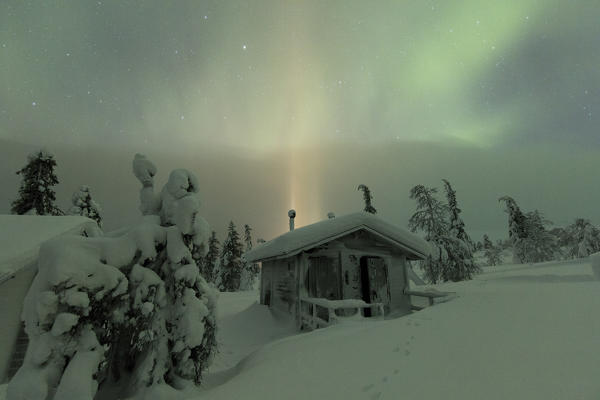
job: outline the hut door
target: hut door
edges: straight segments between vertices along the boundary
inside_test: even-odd
[[[309,257],[309,262],[307,278],[307,288],[310,297],[319,298],[323,298],[331,300],[336,300],[340,299],[340,287],[339,264],[337,259],[326,257]]]
[[[386,264],[382,258],[378,257],[365,257],[360,258],[361,277],[362,299],[368,303],[383,303],[386,313],[389,312],[390,299],[389,288]],[[371,311],[365,308],[365,317],[371,316]]]

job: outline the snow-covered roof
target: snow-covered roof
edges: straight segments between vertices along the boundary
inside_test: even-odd
[[[93,220],[78,216],[47,216],[25,215],[0,215],[0,282],[35,260],[41,244],[46,241],[60,235],[69,233],[80,234],[83,229],[89,228],[90,230],[97,229],[96,224]]]
[[[425,240],[406,230],[392,224],[372,214],[364,212],[359,212],[321,221],[293,230],[260,245],[245,254],[246,259],[251,262],[262,261],[269,259],[286,257],[295,255],[303,251],[331,241],[357,231],[364,230],[382,238],[393,246],[405,252],[410,259],[421,259],[426,257],[430,251],[429,245]]]

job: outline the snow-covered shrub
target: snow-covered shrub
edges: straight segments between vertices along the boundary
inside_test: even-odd
[[[64,213],[54,204],[56,200],[55,193],[52,187],[59,183],[54,171],[56,166],[56,162],[53,155],[46,150],[42,150],[28,155],[28,164],[16,173],[23,176],[19,192],[19,198],[12,202],[12,206],[11,210],[13,214],[57,215],[61,215]]]
[[[93,219],[97,223],[99,227],[102,227],[102,219],[100,215],[101,208],[97,202],[92,198],[90,190],[88,186],[82,185],[72,196],[72,206],[69,210],[69,215],[79,215]]]
[[[199,203],[195,179],[187,179],[187,186],[181,177],[192,177],[188,171],[178,170],[172,173],[169,181],[159,196],[153,198],[148,190],[154,186],[152,180],[143,181],[142,198],[160,206],[152,210],[158,215],[147,215],[140,224],[119,237],[85,237],[67,236],[45,243],[40,250],[39,271],[25,299],[23,317],[30,342],[23,365],[9,384],[7,400],[25,400],[63,399],[92,400],[105,383],[123,388],[123,396],[137,391],[167,386],[178,389],[201,380],[202,372],[210,363],[216,347],[215,293],[200,274],[192,254],[206,255],[208,231],[207,222],[198,215]]]

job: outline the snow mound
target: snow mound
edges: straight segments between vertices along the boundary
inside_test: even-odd
[[[90,236],[98,232],[98,228],[95,222],[87,218],[76,216],[45,216],[23,215],[0,215],[0,241],[2,245],[0,253],[0,282],[4,276],[12,274],[33,262],[37,257],[41,243],[63,234],[80,234],[85,231]]]
[[[346,324],[295,335],[269,343],[247,357],[223,384],[209,388],[195,398],[212,400],[241,398],[252,400],[271,398],[288,399],[433,399],[440,398],[470,400],[521,399],[535,400],[558,399],[600,399],[600,383],[597,378],[600,355],[600,326],[598,282],[591,280],[590,263],[555,264],[514,267],[492,273],[483,273],[471,281],[444,284],[435,286],[439,290],[456,292],[459,296],[453,300],[398,319],[356,324]],[[239,319],[228,327],[224,319],[222,328],[231,339],[243,340],[247,332],[252,332],[254,318],[259,316],[259,305],[232,316]]]
[[[247,292],[221,293],[219,300],[219,309],[221,313],[218,323],[217,339],[219,344],[219,352],[215,358],[209,372],[215,373],[234,367],[248,355],[274,340],[297,333],[292,320],[275,317],[268,307],[257,303],[258,292],[254,291]]]

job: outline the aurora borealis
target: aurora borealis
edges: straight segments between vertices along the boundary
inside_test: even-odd
[[[330,211],[347,212],[361,205],[355,186],[360,183],[371,184],[381,212],[403,224],[412,206],[406,198],[411,184],[441,185],[442,176],[454,181],[468,221],[480,231],[502,228],[504,217],[496,203],[497,195],[509,193],[523,200],[525,208],[541,208],[551,220],[564,223],[578,214],[599,223],[600,191],[588,182],[599,169],[600,67],[600,9],[595,1],[521,0],[493,1],[152,1],[5,1],[0,2],[0,140],[61,149],[126,149],[177,156],[177,151],[227,154],[236,159],[262,160],[287,172],[287,178],[271,179],[267,197],[281,199],[280,210],[297,206],[299,222],[312,222]],[[274,206],[258,202],[242,207],[268,239],[278,231],[272,224],[259,222]],[[349,189],[341,195],[332,182],[344,182]],[[246,161],[225,162],[221,167],[247,165]],[[221,181],[225,183],[235,171],[228,168]],[[226,218],[227,210],[208,210]],[[584,198],[571,213],[569,205]],[[531,168],[518,178],[519,168]]]

